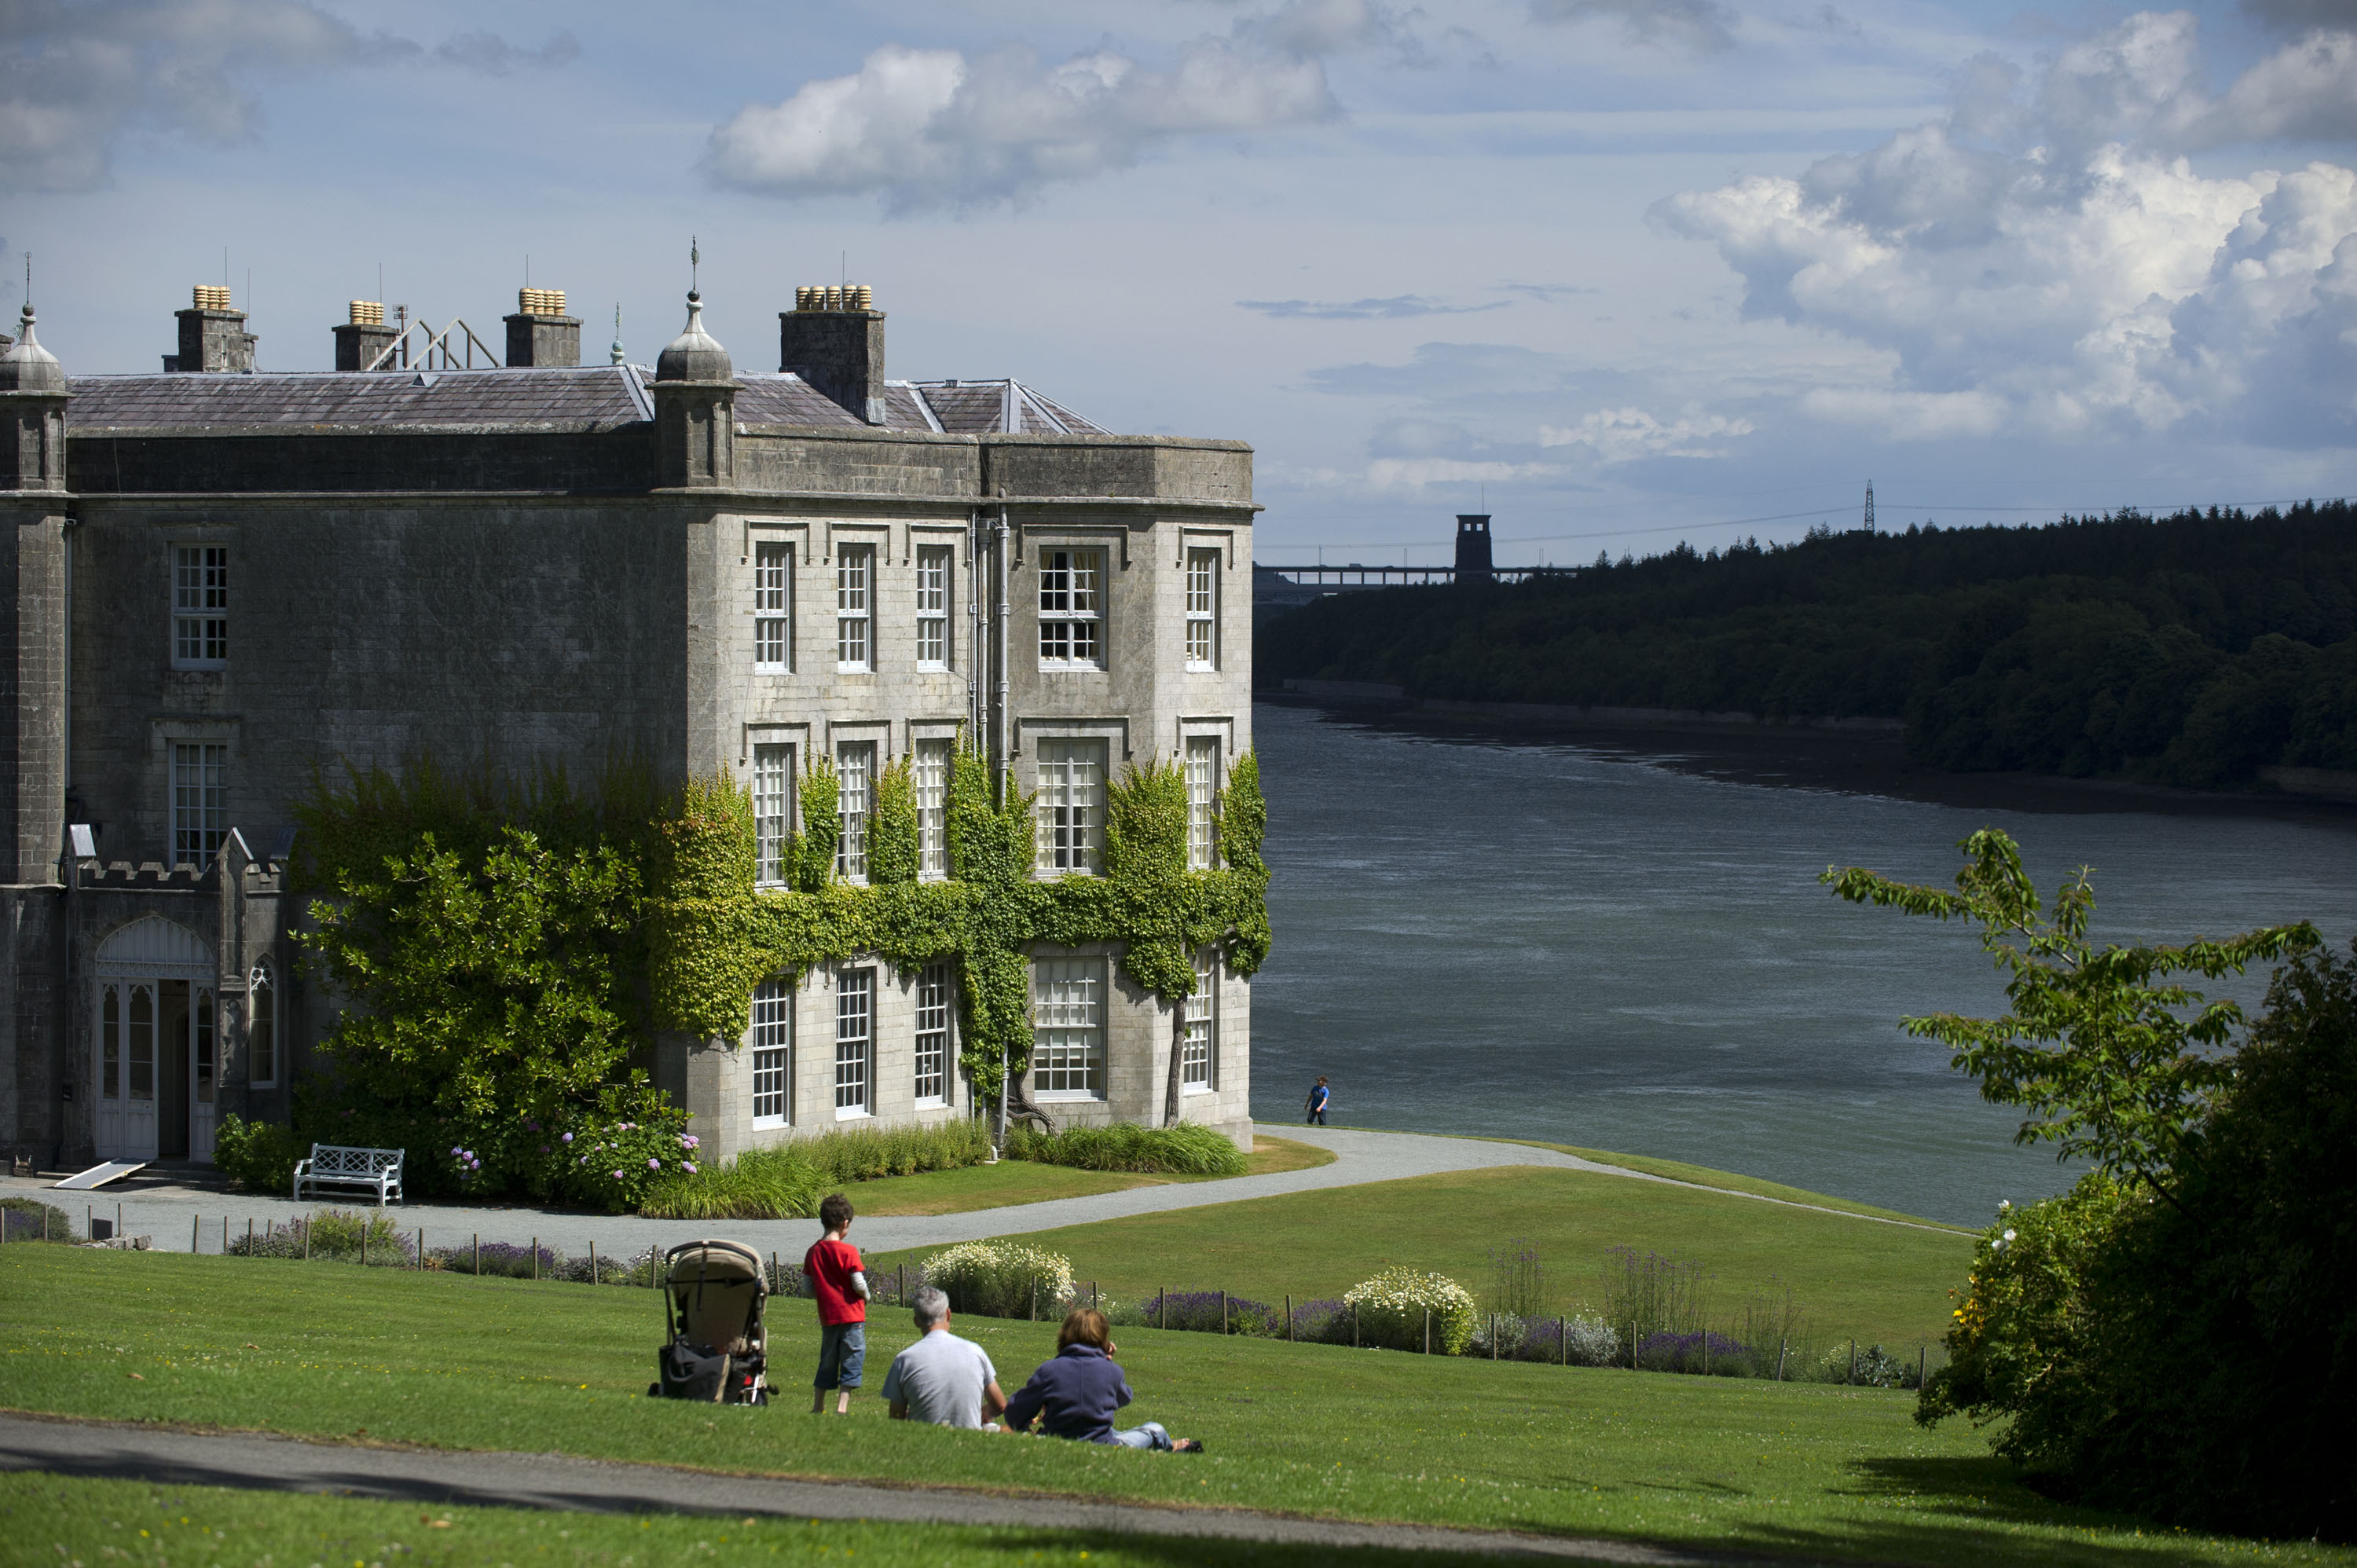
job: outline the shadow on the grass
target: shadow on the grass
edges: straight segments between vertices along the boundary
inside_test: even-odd
[[[2173,1537],[2200,1541],[2212,1538],[2157,1522],[2056,1501],[2029,1489],[2008,1464],[1993,1456],[1870,1457],[1852,1466],[1852,1483],[1835,1493],[1887,1505],[1892,1511],[1884,1516],[1829,1526],[1799,1527],[1779,1524],[1772,1514],[1731,1527],[1726,1542],[1731,1552],[1814,1558],[1864,1559],[1889,1563],[2019,1563],[2055,1568],[2142,1568],[2171,1561],[2168,1544]],[[1544,1527],[1524,1524],[1521,1528],[1549,1533]]]

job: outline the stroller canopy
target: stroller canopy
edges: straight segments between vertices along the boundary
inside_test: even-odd
[[[759,1255],[741,1243],[722,1240],[699,1240],[673,1248],[666,1253],[667,1305],[671,1307],[673,1336],[713,1353],[742,1357],[762,1349],[762,1310],[768,1292],[765,1270]]]

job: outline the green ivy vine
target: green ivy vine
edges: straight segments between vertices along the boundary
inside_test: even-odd
[[[645,911],[655,1023],[706,1038],[738,1038],[748,1026],[751,992],[772,976],[796,982],[815,966],[869,951],[904,970],[954,960],[963,976],[962,1066],[983,1096],[997,1094],[1002,1059],[1019,1075],[1031,1049],[1027,952],[1036,945],[1122,944],[1122,970],[1142,988],[1175,1004],[1194,990],[1194,953],[1214,946],[1235,972],[1256,972],[1270,947],[1262,847],[1267,820],[1254,755],[1238,757],[1215,804],[1213,869],[1189,869],[1187,789],[1182,768],[1158,758],[1130,768],[1108,788],[1103,875],[1035,879],[1032,801],[1004,779],[995,789],[986,759],[969,747],[955,756],[945,807],[949,879],[920,882],[918,805],[906,757],[877,775],[869,822],[866,886],[847,885],[834,875],[841,828],[837,776],[823,759],[802,776],[802,826],[790,853],[791,888],[756,888],[754,821],[749,793],[726,776],[693,782],[657,824]]]

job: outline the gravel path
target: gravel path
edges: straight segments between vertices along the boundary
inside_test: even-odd
[[[1233,1509],[1192,1509],[1051,1497],[745,1477],[555,1455],[335,1445],[247,1434],[199,1434],[155,1427],[0,1416],[0,1469],[139,1480],[154,1486],[208,1486],[379,1498],[436,1506],[462,1505],[608,1513],[662,1512],[1043,1528],[1142,1536],[1285,1543],[1343,1552],[1365,1547],[1536,1557],[1608,1563],[1684,1565],[1760,1562],[1764,1559],[1592,1538],[1546,1537],[1433,1527],[1325,1521]],[[1187,1464],[1185,1456],[1141,1455],[1140,1463]]]
[[[1457,1171],[1512,1165],[1580,1170],[1675,1186],[1690,1186],[1525,1144],[1425,1134],[1264,1124],[1260,1132],[1329,1148],[1338,1155],[1332,1163],[1308,1169],[1214,1181],[1147,1186],[1099,1195],[936,1216],[861,1218],[852,1235],[864,1251],[877,1253],[1048,1230],[1143,1214]],[[816,1235],[814,1220],[678,1221],[516,1207],[475,1207],[420,1203],[393,1210],[404,1230],[424,1228],[428,1248],[465,1245],[472,1235],[523,1245],[534,1240],[571,1255],[583,1255],[594,1242],[601,1255],[628,1256],[710,1234],[725,1234],[760,1250],[797,1257]],[[125,1234],[150,1236],[158,1250],[222,1251],[225,1220],[230,1237],[299,1217],[320,1206],[144,1178],[93,1193],[51,1191],[46,1180],[0,1176],[0,1195],[34,1197],[64,1208],[80,1222],[85,1211],[111,1220],[119,1203]],[[1904,1223],[1846,1215],[1867,1223]]]

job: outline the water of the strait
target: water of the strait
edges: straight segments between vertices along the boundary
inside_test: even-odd
[[[1254,724],[1269,809],[1275,950],[1253,990],[1253,1102],[1262,1119],[1294,1119],[1316,1074],[1333,1079],[1337,1124],[1534,1138],[1687,1160],[1953,1221],[1983,1224],[1999,1198],[2033,1199],[2069,1184],[2049,1148],[2013,1145],[2018,1113],[1984,1102],[1938,1044],[1902,1034],[1900,1017],[1942,1010],[2002,1012],[2002,986],[1970,929],[1839,903],[1814,878],[1832,863],[1946,885],[1958,865],[1953,843],[1984,822],[2014,834],[2042,889],[2082,863],[2095,867],[2097,939],[2176,940],[2307,917],[2339,948],[2357,933],[2357,816],[2181,815],[2095,800],[2085,811],[1967,809],[1858,791],[1738,782],[1681,770],[1616,747],[1440,737],[1367,726],[1302,708],[1261,704]],[[2265,974],[2220,990],[2255,1003]]]

